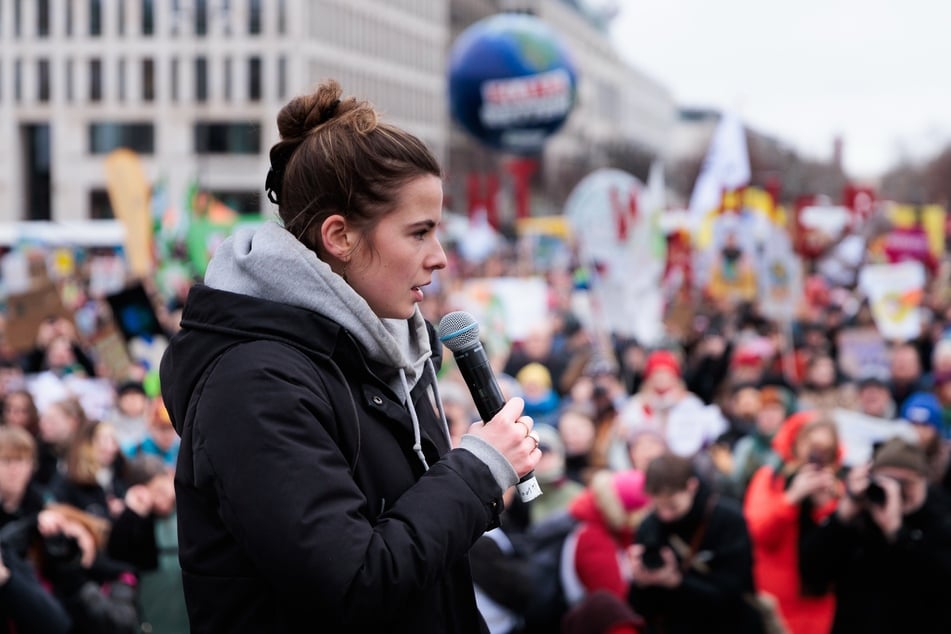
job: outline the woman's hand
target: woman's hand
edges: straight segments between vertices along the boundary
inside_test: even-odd
[[[515,470],[520,478],[534,469],[542,453],[538,448],[538,437],[533,431],[534,422],[531,417],[520,415],[524,409],[524,400],[518,397],[513,397],[505,405],[488,423],[478,422],[471,425],[468,432],[489,444],[505,457]]]

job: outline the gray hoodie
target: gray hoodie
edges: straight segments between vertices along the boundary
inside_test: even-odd
[[[431,373],[433,390],[431,394],[444,424],[446,435],[451,447],[449,431],[438,390],[426,322],[417,308],[408,320],[378,318],[363,298],[314,253],[278,224],[270,222],[257,227],[240,227],[218,247],[206,270],[204,281],[208,287],[308,309],[336,322],[353,336],[364,348],[368,357],[392,371],[382,377],[400,397],[413,421],[415,436],[414,450],[425,468],[429,467],[421,449],[418,418],[408,395],[425,372]],[[475,454],[489,466],[503,490],[517,482],[517,474],[509,462],[489,444],[474,436],[465,435],[460,446]]]

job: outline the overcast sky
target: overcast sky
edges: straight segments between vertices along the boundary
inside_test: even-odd
[[[830,158],[835,134],[843,136],[845,168],[856,178],[873,178],[903,157],[928,156],[951,140],[951,1],[937,0],[619,0],[620,12],[613,25],[613,36],[624,57],[669,88],[679,105],[733,108],[746,123],[797,148],[802,154],[818,158]]]

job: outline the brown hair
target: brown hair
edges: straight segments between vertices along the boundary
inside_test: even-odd
[[[99,422],[86,422],[78,431],[71,444],[67,456],[67,479],[72,482],[84,485],[91,485],[97,482],[96,478],[100,465],[95,448],[94,439]]]
[[[691,479],[696,477],[691,460],[671,453],[666,453],[652,460],[647,467],[645,475],[645,490],[651,495],[674,493],[686,490]]]
[[[25,389],[17,389],[9,392],[4,399],[3,403],[5,408],[12,397],[21,397],[25,399],[28,412],[28,420],[25,429],[36,438],[39,432],[39,414],[32,393]],[[9,423],[5,419],[3,423]]]
[[[404,130],[380,121],[377,112],[370,103],[353,97],[341,98],[342,90],[338,82],[332,79],[319,85],[313,93],[294,98],[279,111],[277,122],[281,140],[270,149],[271,170],[266,184],[269,198],[279,205],[279,213],[285,228],[322,258],[319,231],[324,220],[334,214],[341,214],[366,237],[377,221],[395,206],[399,188],[416,177],[427,175],[442,177],[438,162],[420,139]]]
[[[841,448],[838,428],[834,420],[829,413],[823,412],[820,417],[803,425],[796,434],[793,446],[793,455],[795,456],[799,443],[808,438],[814,431],[824,429],[830,432],[833,439],[833,449],[834,455],[833,457],[836,463],[841,459]]]

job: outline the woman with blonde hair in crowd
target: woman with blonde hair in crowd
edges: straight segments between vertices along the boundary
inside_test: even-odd
[[[825,517],[834,512],[842,490],[837,474],[842,458],[835,422],[817,410],[804,410],[791,415],[775,435],[772,444],[782,462],[762,466],[755,473],[746,492],[744,508],[754,550],[754,577],[757,590],[768,593],[777,599],[780,611],[792,634],[812,634],[829,631],[835,611],[834,596],[823,588],[809,588],[804,586],[799,567],[800,547]]]

